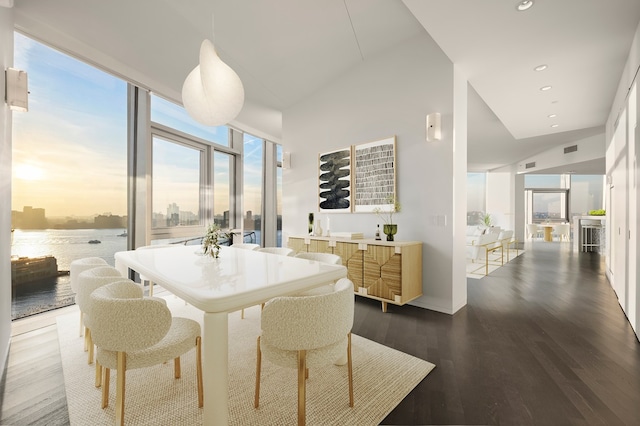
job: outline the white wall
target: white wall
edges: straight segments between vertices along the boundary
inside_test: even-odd
[[[11,159],[12,155],[11,142],[11,113],[4,102],[5,96],[4,70],[13,64],[13,18],[12,9],[0,7],[0,63],[2,70],[2,84],[0,84],[0,97],[1,101],[0,116],[0,360],[4,369],[8,352],[11,328],[11,267],[10,263],[11,215]]]
[[[283,150],[291,152],[291,169],[283,171],[283,242],[290,235],[304,235],[307,231],[307,214],[315,211],[325,230],[327,217],[331,216],[331,231],[363,231],[366,237],[373,237],[379,219],[374,214],[354,213],[318,213],[318,153],[382,139],[395,135],[397,139],[397,194],[403,210],[397,216],[398,230],[396,240],[423,241],[423,296],[413,304],[451,314],[466,303],[466,278],[454,275],[453,250],[464,252],[464,222],[454,215],[454,175],[464,174],[455,182],[466,181],[466,140],[457,140],[454,146],[453,65],[426,33],[377,56],[367,58],[353,70],[335,79],[326,87],[283,113]],[[430,112],[440,112],[442,116],[442,141],[426,143],[425,138],[425,117]],[[454,172],[454,160],[464,154],[463,163]],[[466,117],[464,117],[464,133],[456,136],[466,139]],[[466,213],[466,193],[462,192],[464,207]]]
[[[640,305],[639,279],[636,268],[628,267],[632,261],[636,266],[639,259],[638,241],[640,241],[640,225],[637,212],[640,207],[638,203],[640,188],[638,181],[639,168],[637,154],[640,141],[637,125],[640,119],[639,97],[628,98],[631,89],[640,67],[640,25],[639,23],[606,125],[606,139],[607,143],[606,168],[608,179],[612,184],[612,196],[608,199],[610,203],[607,209],[607,218],[610,225],[610,241],[607,246],[607,256],[613,259],[607,264],[610,269],[607,274],[612,285],[618,294],[621,305],[625,311],[635,332],[639,335],[640,325],[640,315],[637,310]],[[628,122],[632,123],[633,129],[623,129],[621,126]],[[628,117],[629,111],[635,112],[635,117]],[[628,300],[628,296],[632,296],[635,300]],[[635,101],[635,106],[629,103]]]

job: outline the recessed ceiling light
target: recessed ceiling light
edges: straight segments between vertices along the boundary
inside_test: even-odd
[[[556,104],[559,102],[556,100],[551,101],[552,104]]]
[[[553,118],[557,117],[557,114],[552,114],[548,115],[548,118]]]
[[[539,89],[542,91],[547,91],[551,89],[553,87],[551,86],[544,86]]]
[[[541,65],[535,67],[534,70],[535,71],[542,71],[547,69],[549,67],[545,64],[541,64]]]
[[[516,7],[518,11],[525,11],[532,7],[533,3],[534,3],[533,0],[523,0],[518,3]]]
[[[560,126],[558,124],[554,124],[550,126],[553,128],[556,128]]]

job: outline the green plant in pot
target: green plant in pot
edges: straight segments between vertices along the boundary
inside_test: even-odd
[[[484,214],[483,214],[480,220],[480,224],[481,224],[487,227],[491,227],[492,225],[492,218],[490,214],[486,213]]]
[[[202,242],[203,251],[205,255],[209,255],[214,258],[218,258],[221,246],[219,244],[219,239],[225,235],[220,228],[218,224],[212,223],[208,227],[205,235]]]
[[[373,211],[384,221],[383,228],[383,232],[387,237],[387,241],[394,241],[394,236],[397,232],[397,225],[393,221],[393,213],[401,211],[401,206],[397,199],[393,196],[389,196],[387,199],[388,203],[385,208],[377,207]]]

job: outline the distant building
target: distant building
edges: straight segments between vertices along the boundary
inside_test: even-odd
[[[12,224],[13,228],[26,229],[48,229],[48,222],[45,216],[45,209],[41,208],[34,208],[31,206],[24,206],[22,212],[16,211],[12,211]]]

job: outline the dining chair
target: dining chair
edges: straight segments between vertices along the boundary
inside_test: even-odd
[[[110,369],[116,369],[116,425],[123,425],[125,418],[125,378],[127,370],[148,367],[174,360],[174,378],[181,378],[180,357],[191,349],[196,347],[196,363],[198,406],[203,407],[203,392],[201,350],[201,330],[198,322],[187,318],[173,317],[167,306],[155,298],[139,298],[141,287],[130,280],[123,280],[100,287],[91,294],[92,316],[92,336],[97,348],[96,360],[104,367],[102,391],[102,408],[107,408],[109,401]]]
[[[166,248],[175,247],[175,244],[150,244],[152,245],[141,246],[135,249],[138,250],[155,249],[162,248]],[[153,296],[153,289],[154,283],[148,278],[142,274],[139,274],[140,280],[144,288],[146,282],[149,288],[148,292],[149,296]]]
[[[555,225],[555,229],[554,230],[560,241],[565,241],[569,242],[570,240],[570,224],[566,223],[568,224],[561,224]]]
[[[541,238],[543,235],[543,230],[539,228],[540,227],[536,224],[527,224],[527,232],[529,236],[530,239]]]
[[[294,254],[294,250],[291,249],[286,247],[266,247],[262,248],[257,248],[254,250],[262,252],[269,253],[286,256],[291,256]]]
[[[259,244],[249,243],[235,243],[230,246],[236,248],[240,249],[255,250],[261,247],[260,246]]]
[[[340,256],[335,254],[327,253],[305,252],[300,252],[295,255],[295,257],[300,258],[322,262],[331,264],[342,265],[342,260]]]
[[[70,285],[73,292],[77,294],[77,277],[82,271],[100,266],[105,266],[109,264],[103,258],[97,257],[87,257],[73,260],[70,264]],[[82,310],[80,310],[80,327],[79,336],[82,337],[84,328],[83,315]]]
[[[94,347],[91,335],[91,315],[90,296],[92,292],[101,286],[125,279],[117,269],[111,266],[107,265],[88,269],[80,273],[77,278],[78,288],[75,299],[76,303],[83,314],[83,319],[85,339],[85,348],[88,352],[88,364],[93,364]]]
[[[298,425],[304,425],[306,421],[306,382],[308,375],[308,369],[333,364],[342,364],[346,354],[350,408],[354,406],[351,346],[351,332],[354,316],[354,301],[353,284],[348,278],[342,278],[336,283],[334,292],[322,295],[299,297],[293,296],[277,297],[266,303],[261,315],[261,334],[257,340],[256,375],[254,406],[259,408],[262,358],[283,367],[296,368],[298,372]]]
[[[327,253],[305,252],[300,252],[295,255],[296,258],[306,259],[308,260],[331,264],[342,265],[342,260],[340,256],[335,254]],[[298,294],[296,296],[306,296],[315,295],[333,292],[334,290],[334,283],[328,283],[324,285]]]

